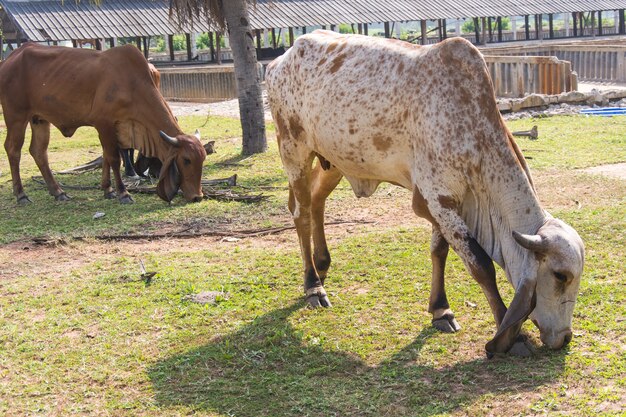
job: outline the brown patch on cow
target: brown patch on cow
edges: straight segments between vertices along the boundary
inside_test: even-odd
[[[457,209],[457,202],[452,197],[443,195],[438,195],[438,200],[440,204],[443,208],[455,210]]]
[[[373,143],[377,150],[380,151],[384,151],[388,150],[391,146],[393,141],[390,137],[382,136],[383,135],[378,135],[373,138]]]
[[[289,129],[291,133],[291,134],[294,138],[298,139],[304,130],[298,117],[294,115],[289,118]]]
[[[339,45],[339,43],[337,42],[331,42],[327,48],[326,51],[327,55],[328,54],[332,53]]]
[[[276,116],[276,124],[278,128],[278,132],[280,136],[287,135],[289,134],[289,130],[285,121],[280,113],[279,112]]]
[[[326,63],[327,59],[328,58],[324,57],[318,62],[318,66],[320,66]]]
[[[400,75],[404,70],[404,63],[401,61],[400,61],[396,69],[397,73]]]
[[[346,57],[346,54],[340,54],[333,59],[332,64],[332,65],[329,71],[330,73],[334,73],[338,71],[343,65],[344,62]]]
[[[358,132],[358,129],[352,128],[353,127],[349,128],[349,133],[352,135]]]

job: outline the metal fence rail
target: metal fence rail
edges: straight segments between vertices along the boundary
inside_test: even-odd
[[[480,51],[485,55],[532,56],[553,56],[559,59],[571,62],[572,70],[576,72],[579,80],[586,81],[613,82],[622,83],[626,82],[626,46],[618,45],[608,45],[604,42],[590,42],[585,44],[574,45],[570,44],[555,44],[537,45],[522,47],[505,47],[485,48]]]

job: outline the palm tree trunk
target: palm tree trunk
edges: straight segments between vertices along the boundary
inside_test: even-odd
[[[242,154],[247,155],[263,152],[267,149],[261,82],[257,65],[256,52],[252,35],[250,31],[248,10],[246,0],[229,0],[222,3],[224,17],[227,24],[234,63],[234,67],[237,84],[241,122],[243,131],[243,145]]]

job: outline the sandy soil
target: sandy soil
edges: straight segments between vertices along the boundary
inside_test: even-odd
[[[211,103],[202,103],[184,102],[172,101],[168,102],[175,116],[185,116],[194,115],[203,116],[212,115],[236,118],[239,118],[239,105],[237,99]],[[267,96],[265,92],[263,92],[264,108],[266,121],[272,121],[271,114],[267,100]]]
[[[624,180],[626,180],[626,162],[622,163],[598,166],[590,168],[585,169],[584,171],[591,174],[599,174]]]

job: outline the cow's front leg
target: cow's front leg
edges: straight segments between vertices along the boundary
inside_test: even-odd
[[[433,225],[430,250],[431,250],[432,270],[431,292],[429,302],[429,311],[433,316],[432,323],[435,328],[443,332],[449,333],[458,332],[461,328],[456,320],[448,302],[445,290],[444,275],[446,261],[449,249],[449,244],[443,237],[437,228]]]
[[[304,288],[306,300],[310,307],[330,307],[331,305],[314,262],[311,241],[311,226],[312,222],[311,209],[312,192],[311,187],[311,169],[313,154],[301,147],[296,147],[286,151],[281,152],[283,163],[289,179],[289,199],[288,206],[293,218],[299,240],[304,272]]]
[[[469,229],[459,214],[460,203],[452,196],[447,195],[440,190],[434,189],[430,185],[421,190],[416,188],[414,195],[414,208],[417,214],[426,215],[432,223],[437,225],[443,237],[453,248],[461,258],[474,279],[478,282],[488,301],[499,330],[502,331],[501,326],[507,311],[499,293],[496,283],[495,269],[491,258],[474,238]],[[530,353],[521,340],[513,345],[511,351],[518,355],[526,355]],[[418,211],[419,206],[427,207],[427,212],[423,209]],[[421,201],[428,202],[428,204],[415,204]],[[519,334],[511,334],[510,337],[517,337]]]
[[[134,202],[127,190],[122,180],[120,171],[121,165],[120,151],[117,144],[115,129],[110,127],[101,127],[96,129],[98,130],[103,151],[102,189],[104,190],[105,198],[114,198],[115,194],[112,189],[110,178],[110,169],[112,169],[119,202],[123,204],[128,204]]]
[[[29,150],[39,169],[45,181],[50,194],[58,201],[66,201],[71,199],[63,190],[55,179],[49,165],[48,155],[47,151],[50,138],[50,123],[44,120],[38,119],[31,120],[32,137]]]
[[[124,175],[129,178],[136,179],[140,178],[136,171],[135,171],[133,162],[134,158],[134,149],[131,148],[127,149],[121,149],[120,152],[123,161],[124,171]]]
[[[108,159],[103,157],[102,160],[102,171],[101,188],[104,192],[104,199],[113,199],[117,197],[117,196],[111,185],[111,179],[110,170],[111,172],[110,166],[108,162]]]
[[[290,183],[289,208],[295,224],[299,240],[304,272],[304,288],[306,301],[310,307],[330,307],[331,305],[323,285],[323,283],[315,267],[311,242],[311,204],[310,177],[307,175]]]
[[[311,205],[312,235],[314,246],[313,257],[315,268],[323,285],[331,263],[331,259],[327,244],[325,237],[324,222],[325,201],[341,180],[342,176],[338,169],[332,167],[322,168],[322,164],[318,162],[318,165],[313,169],[311,185]]]

